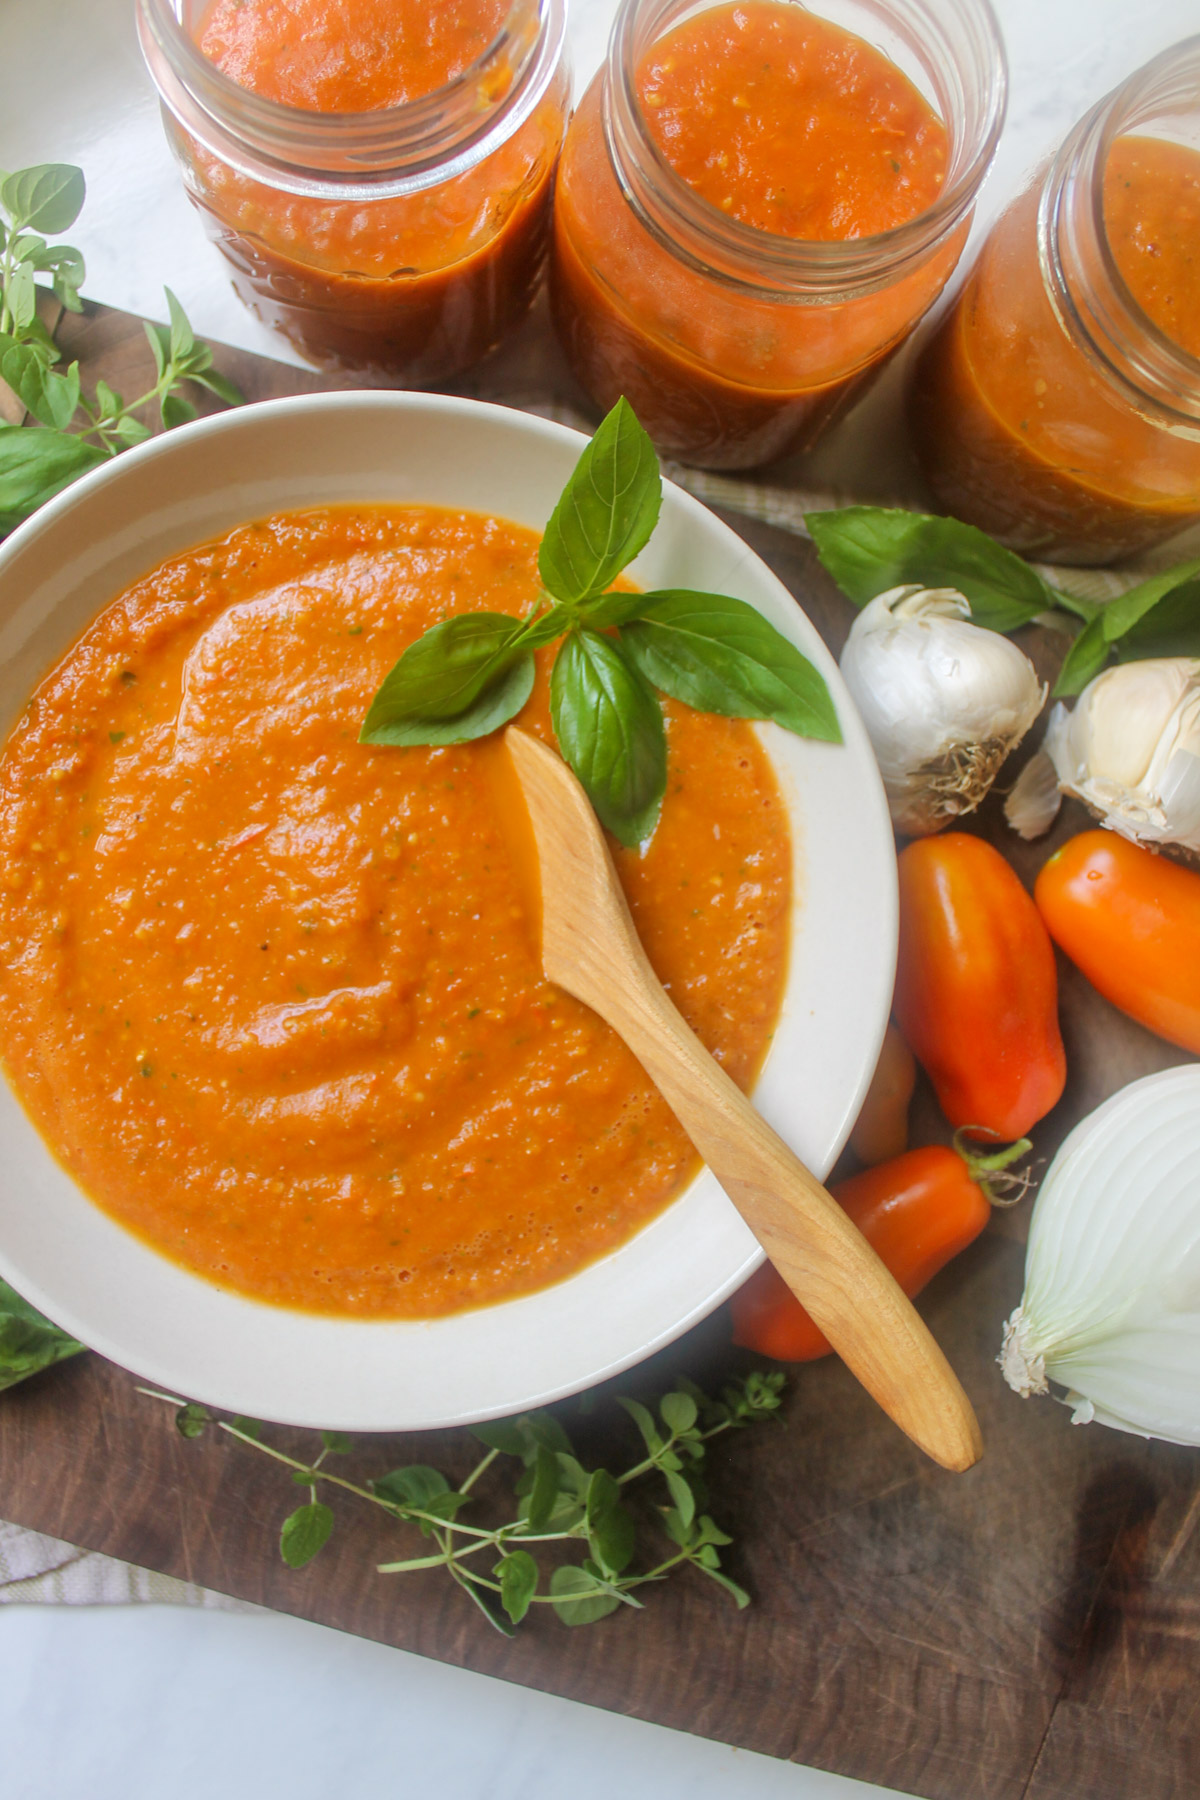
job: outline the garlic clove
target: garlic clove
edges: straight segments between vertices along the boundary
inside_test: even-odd
[[[1005,800],[1004,811],[1007,823],[1026,840],[1037,838],[1049,830],[1061,807],[1061,795],[1056,768],[1045,748],[1037,752],[1025,766]]]
[[[977,807],[991,786],[1000,767],[1040,712],[1046,694],[1028,658],[1004,636],[971,624],[969,602],[958,591],[909,585],[890,590],[871,601],[856,619],[841,658],[841,671],[866,725],[882,775],[894,824],[908,835],[927,835]]]
[[[1043,748],[1053,763],[1060,789],[1086,803],[1105,826],[1134,841],[1155,844],[1179,844],[1200,854],[1200,659],[1166,658],[1120,664],[1105,671],[1084,689],[1071,713],[1058,706],[1051,717]]]

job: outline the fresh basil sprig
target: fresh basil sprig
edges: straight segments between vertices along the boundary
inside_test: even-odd
[[[1159,657],[1200,655],[1200,558],[1184,562],[1137,585],[1103,606],[1068,594],[1050,585],[1031,565],[980,530],[952,518],[913,513],[905,510],[863,506],[807,514],[805,521],[823,565],[850,599],[860,606],[893,587],[909,583],[956,588],[970,601],[972,622],[1006,634],[1045,612],[1067,610],[1082,621],[1053,689],[1056,697],[1075,696],[1114,658],[1121,661]]]
[[[36,1310],[0,1278],[0,1392],[33,1375],[84,1350],[85,1346],[67,1334]]]
[[[77,361],[62,374],[59,348],[37,314],[37,273],[50,274],[53,293],[68,311],[79,312],[86,264],[74,246],[49,243],[43,234],[67,230],[77,219],[87,193],[82,170],[70,165],[44,165],[0,176],[0,375],[37,423],[37,428],[0,425],[0,536],[6,534],[44,502],[83,473],[152,434],[137,413],[156,403],[164,430],[196,417],[196,408],[179,390],[186,381],[200,384],[231,405],[242,400],[236,386],[214,369],[211,348],[197,340],[177,298],[166,289],[170,326],[145,325],[156,368],[156,382],[131,403],[101,380],[91,403],[82,395]]]
[[[487,1452],[456,1486],[432,1465],[407,1465],[365,1481],[348,1479],[327,1464],[330,1456],[348,1456],[356,1448],[344,1432],[324,1431],[314,1458],[307,1463],[266,1441],[262,1424],[249,1418],[215,1419],[205,1406],[142,1388],[140,1392],[174,1407],[176,1429],[192,1441],[214,1424],[234,1440],[273,1459],[309,1497],[283,1519],[278,1546],[284,1563],[298,1571],[322,1551],[336,1526],[335,1513],[317,1492],[349,1494],[381,1511],[392,1523],[418,1530],[427,1547],[420,1554],[377,1564],[378,1573],[392,1575],[443,1569],[493,1626],[509,1637],[534,1606],[548,1606],[568,1627],[594,1623],[623,1607],[643,1609],[635,1591],[686,1565],[724,1589],[741,1609],[750,1597],[721,1567],[721,1550],[732,1541],[707,1512],[703,1468],[710,1440],[771,1419],[780,1410],[784,1376],[759,1371],[726,1382],[717,1400],[681,1376],[654,1408],[636,1399],[617,1397],[642,1441],[618,1472],[586,1467],[558,1417],[544,1410],[478,1425],[470,1433]],[[637,1570],[638,1518],[629,1502],[632,1485],[645,1478],[662,1481],[658,1503],[644,1514],[670,1541],[650,1567]],[[472,1509],[505,1465],[493,1469],[501,1457],[511,1459],[514,1499],[504,1505],[499,1524],[485,1524]]]
[[[562,753],[584,786],[601,821],[628,847],[643,842],[655,829],[666,785],[666,736],[657,689],[695,708],[734,717],[772,720],[796,734],[839,743],[840,729],[827,686],[810,662],[751,606],[732,597],[681,590],[644,593],[613,592],[610,585],[648,543],[662,508],[661,478],[653,445],[624,398],[608,414],[579,460],[548,522],[537,560],[545,598],[524,621],[493,613],[462,614],[431,628],[404,653],[374,696],[359,736],[367,744],[402,746],[462,743],[489,733],[518,714],[533,688],[535,650],[562,639],[551,673],[551,716]]]

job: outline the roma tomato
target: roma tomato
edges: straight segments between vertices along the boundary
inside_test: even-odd
[[[1066,1062],[1057,1016],[1057,978],[1052,944],[1035,905],[1004,858],[985,841],[962,833],[949,833],[912,842],[899,856],[900,940],[894,1012],[899,1029],[930,1077],[947,1120],[970,1134],[1008,1141],[1021,1137],[1058,1102],[1065,1084]]]
[[[838,1184],[831,1191],[911,1299],[934,1275],[978,1236],[989,1219],[991,1206],[976,1177],[1029,1148],[1021,1144],[1000,1156],[975,1160],[943,1145],[914,1149]],[[732,1297],[733,1339],[739,1345],[783,1361],[809,1361],[831,1352],[830,1344],[772,1266],[767,1263]]]
[[[1045,863],[1036,883],[1035,900],[1053,939],[1106,999],[1150,1030],[1185,1049],[1200,1054],[1200,876],[1109,831],[1093,830],[1074,837]]]
[[[888,1025],[875,1072],[861,1110],[849,1138],[850,1147],[863,1164],[874,1165],[900,1155],[908,1145],[908,1111],[915,1085],[916,1067],[912,1052],[894,1026]]]

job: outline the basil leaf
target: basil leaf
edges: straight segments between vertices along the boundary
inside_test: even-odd
[[[1182,581],[1167,591],[1127,629],[1116,645],[1118,658],[1123,661],[1153,657],[1200,656],[1200,575]]]
[[[518,1550],[505,1555],[492,1571],[500,1578],[501,1604],[514,1625],[519,1624],[527,1612],[538,1585],[538,1566],[528,1551]]]
[[[35,1374],[83,1351],[86,1347],[63,1331],[33,1307],[0,1278],[0,1392]]]
[[[8,175],[0,183],[0,201],[17,229],[30,228],[39,232],[58,233],[73,224],[84,204],[86,189],[83,171],[74,165],[37,165]]]
[[[524,1456],[530,1440],[527,1431],[522,1429],[522,1421],[505,1418],[488,1421],[469,1427],[470,1434],[487,1447],[511,1455]]]
[[[77,362],[72,364],[66,376],[56,373],[47,366],[44,352],[36,345],[15,344],[0,356],[0,375],[14,391],[30,413],[42,423],[62,430],[70,423],[78,406],[80,390],[79,367]]]
[[[551,710],[554,727],[563,755],[578,777],[602,823],[625,845],[633,848],[653,832],[666,788],[666,741],[659,702],[615,641],[589,630],[579,629],[567,636],[558,653],[551,676]]]
[[[619,625],[641,616],[641,609],[647,597],[643,592],[608,592],[584,604],[581,609],[581,620],[593,629],[600,630]]]
[[[554,1599],[554,1610],[562,1623],[569,1626],[579,1626],[593,1623],[615,1611],[621,1603],[617,1595],[605,1589],[585,1569],[569,1564],[555,1568],[550,1581],[550,1592]]]
[[[1135,627],[1169,595],[1200,573],[1200,559],[1194,559],[1174,567],[1146,580],[1111,601],[1102,609],[1105,641],[1112,644]]]
[[[806,657],[751,606],[731,597],[677,589],[643,595],[639,617],[622,628],[621,643],[646,680],[695,709],[740,718],[770,719],[798,735],[840,743],[840,727],[826,683]]]
[[[1098,617],[1084,627],[1072,643],[1054,686],[1053,697],[1058,698],[1076,695],[1104,668],[1110,658],[1111,646],[1105,641],[1103,617]]]
[[[342,1431],[325,1429],[321,1432],[323,1447],[329,1454],[349,1454],[353,1447],[352,1439]]]
[[[968,597],[974,623],[1002,632],[1012,631],[1058,603],[1058,596],[1027,562],[979,530],[951,518],[876,507],[863,506],[807,514],[805,520],[822,563],[846,594],[860,606],[896,586],[915,582],[927,587],[953,587]]]
[[[143,328],[154,358],[157,378],[161,380],[165,373],[169,356],[170,346],[169,332],[166,328],[152,324],[148,321],[143,321]]]
[[[334,1516],[329,1507],[320,1502],[313,1502],[296,1510],[285,1520],[281,1530],[280,1549],[283,1560],[292,1570],[305,1566],[323,1547],[333,1530]]]
[[[627,401],[622,398],[605,418],[579,460],[550,518],[539,551],[539,572],[546,589],[560,601],[579,601],[601,593],[646,544],[657,523],[662,501],[661,479],[654,447]]]
[[[0,433],[0,532],[8,531],[43,503],[80,475],[107,460],[103,451],[74,436],[55,430],[29,426]]]
[[[519,712],[532,690],[534,671],[532,656],[516,645],[522,631],[522,622],[501,613],[458,614],[431,628],[405,651],[374,695],[360,731],[360,742],[391,745],[454,743],[484,735]]]

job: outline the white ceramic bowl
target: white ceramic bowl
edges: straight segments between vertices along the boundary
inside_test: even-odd
[[[757,1244],[707,1170],[634,1239],[563,1283],[523,1298],[433,1322],[356,1322],[287,1311],[223,1291],[154,1252],[95,1207],[49,1153],[6,1083],[0,1083],[0,1271],[29,1300],[96,1350],[160,1386],[219,1407],[282,1422],[370,1430],[433,1428],[516,1412],[581,1389],[646,1357],[705,1316],[763,1260]],[[164,558],[271,511],[337,502],[432,503],[488,511],[540,529],[586,441],[577,432],[513,411],[460,399],[415,394],[351,393],[287,399],[209,418],[136,448],[59,495],[0,547],[0,729],[6,732],[34,686],[108,600]],[[788,592],[741,540],[694,499],[667,483],[660,527],[632,572],[644,583],[725,591],[752,603],[812,659],[830,684],[846,739],[842,747],[803,741],[770,725],[759,728],[791,810],[796,895],[790,970],[780,1024],[754,1095],[757,1107],[816,1172],[825,1173],[845,1140],[872,1072],[890,1004],[895,954],[895,864],[891,830],[872,753],[833,660]]]

